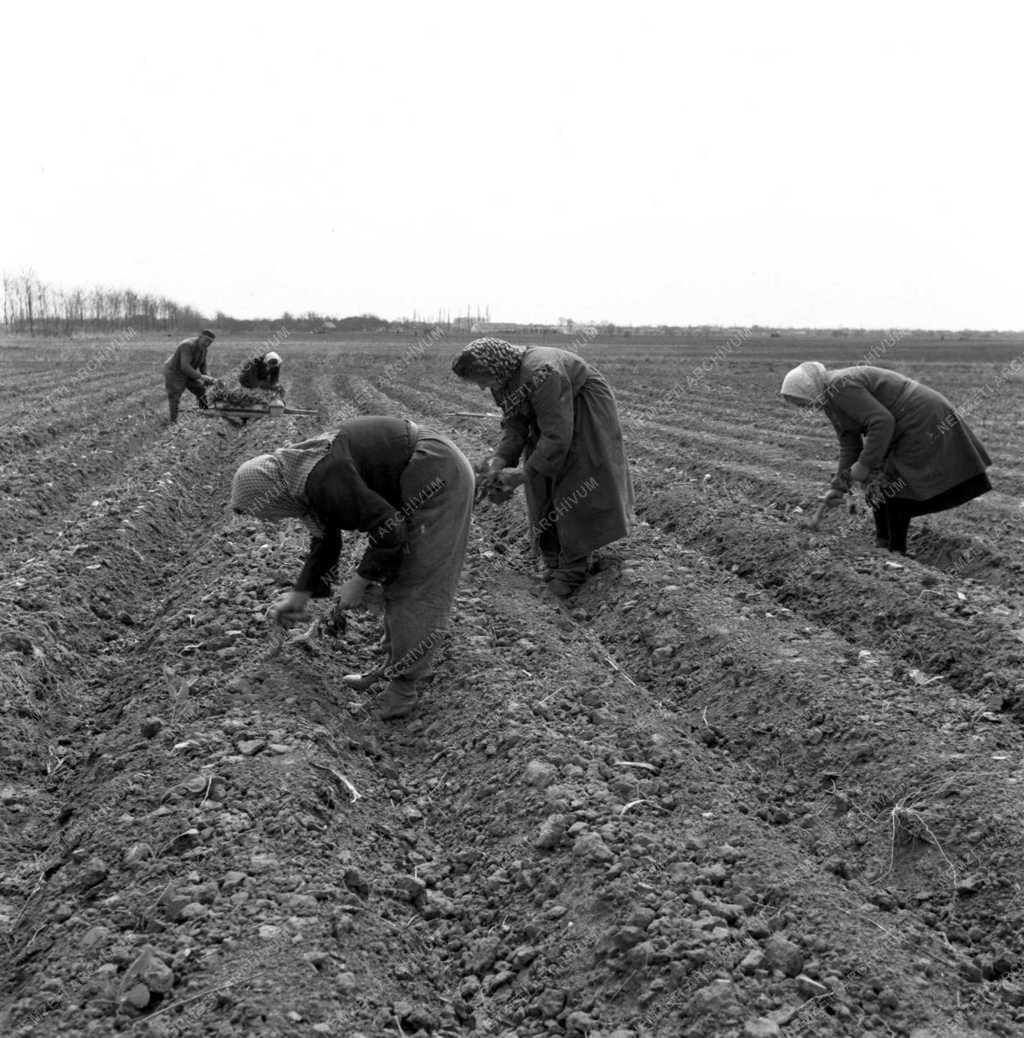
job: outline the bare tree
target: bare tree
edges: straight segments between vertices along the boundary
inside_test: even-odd
[[[30,268],[14,276],[4,271],[0,277],[0,328],[8,332],[70,335],[76,331],[109,331],[120,328],[163,329],[171,330],[206,323],[208,319],[194,308],[163,297],[126,288],[115,289],[98,286],[88,289],[77,287],[68,289],[42,282]],[[227,314],[219,314],[225,323],[233,321]]]
[[[25,271],[21,277],[21,289],[26,326],[30,336],[34,336],[35,332],[34,320],[35,288],[35,277],[32,271]]]

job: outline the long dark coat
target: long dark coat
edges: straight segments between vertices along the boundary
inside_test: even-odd
[[[992,462],[983,445],[945,397],[939,393],[894,371],[870,366],[856,366],[827,372],[823,407],[840,440],[839,467],[841,472],[858,460],[870,469],[882,468],[898,498],[926,501],[985,471]]]
[[[575,353],[551,347],[527,347],[519,370],[496,400],[504,409],[503,434],[494,454],[514,467],[522,454],[528,510],[535,540],[545,528],[555,527],[562,552],[579,557],[628,535],[633,507],[633,491],[614,396],[604,377]]]
[[[279,365],[271,366],[265,361],[266,353],[251,358],[244,363],[238,377],[241,386],[251,389],[277,389],[279,385],[280,371]]]

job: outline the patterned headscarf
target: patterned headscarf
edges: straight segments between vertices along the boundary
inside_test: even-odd
[[[819,362],[807,361],[790,370],[784,378],[780,391],[781,395],[794,397],[798,399],[821,405],[825,402],[826,390],[826,367]]]
[[[315,531],[318,529],[305,494],[305,484],[311,470],[327,453],[333,438],[322,436],[276,450],[271,454],[260,455],[242,464],[237,470],[232,482],[230,505],[233,510],[265,520],[276,521],[291,518],[301,519]]]
[[[526,347],[511,344],[504,340],[491,337],[485,337],[474,340],[463,349],[453,362],[452,369],[457,376],[464,377],[486,374],[494,377],[503,386],[518,372]]]
[[[452,371],[461,378],[487,374],[496,379],[499,385],[491,390],[492,397],[507,416],[515,409],[516,402],[515,395],[510,392],[508,385],[520,368],[526,348],[492,337],[485,337],[474,340],[464,348],[452,364]]]

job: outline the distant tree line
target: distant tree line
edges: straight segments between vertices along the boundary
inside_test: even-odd
[[[236,318],[218,310],[212,322],[219,331],[234,332],[262,332],[287,328],[292,333],[328,334],[336,332],[379,332],[393,329],[397,325],[404,325],[409,322],[390,322],[373,314],[364,314],[342,317],[310,311],[296,314],[286,311],[276,318]]]
[[[140,332],[204,324],[207,320],[198,310],[163,297],[131,290],[99,287],[64,289],[44,282],[30,270],[17,275],[3,274],[0,278],[0,327],[8,332],[32,335],[67,335],[91,331],[112,331],[132,328]]]
[[[0,331],[32,335],[65,335],[132,330],[136,332],[195,330],[209,324],[220,333],[272,333],[334,335],[341,333],[382,333],[421,336],[441,327],[464,335],[474,333],[472,319],[440,313],[435,321],[418,316],[390,321],[369,313],[342,317],[310,311],[294,314],[286,311],[278,317],[236,318],[220,311],[211,319],[196,309],[161,296],[120,288],[67,289],[46,283],[29,270],[16,275],[0,274]],[[748,329],[717,325],[618,325],[605,321],[576,328],[589,338],[595,335],[645,338],[670,336],[709,342],[743,333],[744,338],[810,335],[841,337],[865,337],[894,332],[890,329],[846,328],[821,329],[781,328],[753,325]],[[902,329],[900,337],[910,334],[942,341],[954,337],[959,340],[1016,336],[1021,332],[969,330],[941,331]],[[526,337],[566,332],[565,327],[508,325],[508,334]]]

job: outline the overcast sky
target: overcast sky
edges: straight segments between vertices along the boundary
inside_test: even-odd
[[[373,312],[387,318],[490,308],[492,319],[509,321],[602,320],[624,323],[1024,328],[1021,258],[1024,241],[1021,46],[1024,17],[1017,3],[710,1],[702,2],[349,2],[53,3],[13,0],[4,6],[0,269],[13,273],[29,267],[51,284],[125,286],[234,316]]]

